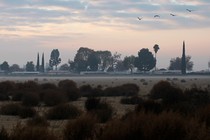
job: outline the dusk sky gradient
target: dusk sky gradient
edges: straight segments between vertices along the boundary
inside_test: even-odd
[[[28,61],[34,61],[35,65],[37,53],[45,53],[45,61],[48,62],[50,54],[53,49],[59,49],[63,63],[67,63],[69,59],[73,60],[77,50],[81,47],[87,47],[96,50],[110,50],[112,53],[117,52],[122,54],[122,58],[127,55],[133,55],[137,56],[138,51],[143,48],[149,48],[154,54],[153,47],[157,43],[160,48],[157,54],[157,68],[168,68],[171,59],[178,56],[181,57],[182,45],[184,39],[186,44],[186,55],[190,55],[194,64],[194,70],[208,69],[208,61],[210,61],[210,0],[0,0],[0,63],[6,60],[10,65],[17,63],[22,67]],[[161,18],[153,18],[158,14]],[[192,12],[189,12],[185,9],[192,9]],[[143,19],[138,21],[137,16]],[[176,15],[171,17],[170,13]]]

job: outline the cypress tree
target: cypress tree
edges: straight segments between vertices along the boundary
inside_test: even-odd
[[[44,54],[43,52],[42,56],[41,69],[42,72],[45,72],[44,59]]]
[[[183,75],[186,74],[186,61],[185,48],[185,41],[183,41],[183,50],[182,54],[181,67],[181,72]]]
[[[39,73],[40,69],[39,56],[39,52],[37,55],[37,60],[36,71],[38,71]]]

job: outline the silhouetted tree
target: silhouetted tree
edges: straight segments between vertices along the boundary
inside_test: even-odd
[[[111,58],[111,69],[114,71],[118,62],[119,60],[120,62],[121,54],[117,52],[115,52]]]
[[[132,74],[133,72],[133,70],[136,57],[132,55],[130,56],[126,56],[123,61],[123,63],[124,67],[128,70],[129,68]]]
[[[112,55],[110,51],[96,51],[95,53],[98,57],[100,61],[99,68],[99,70],[103,70],[103,71],[108,67],[111,65],[111,61]]]
[[[186,62],[185,49],[185,42],[183,42],[183,48],[182,57],[181,66],[181,70],[182,74],[186,74]]]
[[[173,58],[170,60],[170,64],[168,69],[171,70],[181,70],[181,58],[179,57],[175,57],[177,58]],[[193,61],[191,61],[191,56],[186,56],[186,69],[190,71],[193,69],[193,65],[194,65]]]
[[[1,70],[5,71],[6,72],[10,71],[9,70],[9,65],[7,61],[4,61],[1,65]]]
[[[70,72],[71,71],[75,71],[75,62],[69,59],[68,61],[69,67]]]
[[[45,72],[44,57],[44,53],[43,52],[42,57],[41,68],[41,72]]]
[[[39,56],[39,52],[37,55],[37,60],[36,71],[40,72],[38,71],[40,71],[40,67]]]
[[[90,55],[91,54],[95,51],[93,50],[88,48],[80,47],[75,56],[74,61],[75,70],[78,72],[82,71],[86,71],[88,66],[88,59]]]
[[[87,61],[88,65],[89,66],[91,71],[97,71],[98,70],[98,66],[100,62],[100,60],[96,54],[95,52],[94,52],[90,54]]]
[[[28,62],[27,61],[26,67],[26,71],[35,71],[35,66],[32,61]]]
[[[155,44],[153,48],[155,53],[155,59],[157,64],[157,60],[156,55],[159,49],[160,49],[159,46],[160,45]],[[156,63],[155,65],[155,71],[156,69]]]
[[[118,60],[120,61],[117,61],[116,67],[116,71],[123,71],[127,70],[124,65],[122,60]]]
[[[57,71],[57,67],[61,62],[61,58],[59,58],[60,54],[58,49],[53,49],[51,53],[50,60],[49,59],[49,64],[52,68],[53,67],[55,66]]]
[[[69,71],[69,65],[68,64],[64,64],[60,66],[59,70],[68,71]]]
[[[149,50],[149,49],[144,48],[142,49],[138,52],[138,56],[135,60],[135,65],[138,69],[138,70],[142,71],[146,72],[144,71],[149,71],[155,67],[156,63],[156,61],[153,55]]]
[[[19,71],[21,71],[21,69],[18,64],[12,64],[14,65],[10,66],[9,70],[12,72]]]

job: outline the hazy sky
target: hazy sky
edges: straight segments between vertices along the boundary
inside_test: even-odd
[[[181,57],[182,45],[184,39],[186,43],[186,51],[187,55],[191,55],[194,62],[194,70],[208,69],[208,61],[210,61],[210,0],[0,0],[0,63],[6,60],[10,65],[16,63],[21,66],[31,59],[36,65],[36,59],[37,53],[45,53],[45,60],[48,61],[52,49],[59,49],[63,63],[67,63],[68,59],[73,59],[79,47],[87,47],[96,50],[109,50],[113,53],[117,51],[122,54],[122,58],[126,55],[137,55],[138,51],[143,48],[149,48],[153,53],[153,47],[156,43],[161,47],[157,55],[158,60],[157,65],[158,68],[168,68],[170,59],[178,56]],[[161,18],[153,18],[158,14]],[[137,16],[143,19],[138,21]],[[187,11],[186,9],[194,10],[191,12]],[[176,15],[171,17],[170,13]]]

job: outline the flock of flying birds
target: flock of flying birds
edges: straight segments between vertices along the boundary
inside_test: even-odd
[[[160,15],[154,15],[154,18],[160,18]],[[195,10],[187,9],[185,10],[189,12],[191,12]],[[140,20],[142,20],[144,18],[142,17],[136,17]],[[170,15],[174,17],[175,16],[177,15],[170,13]]]

